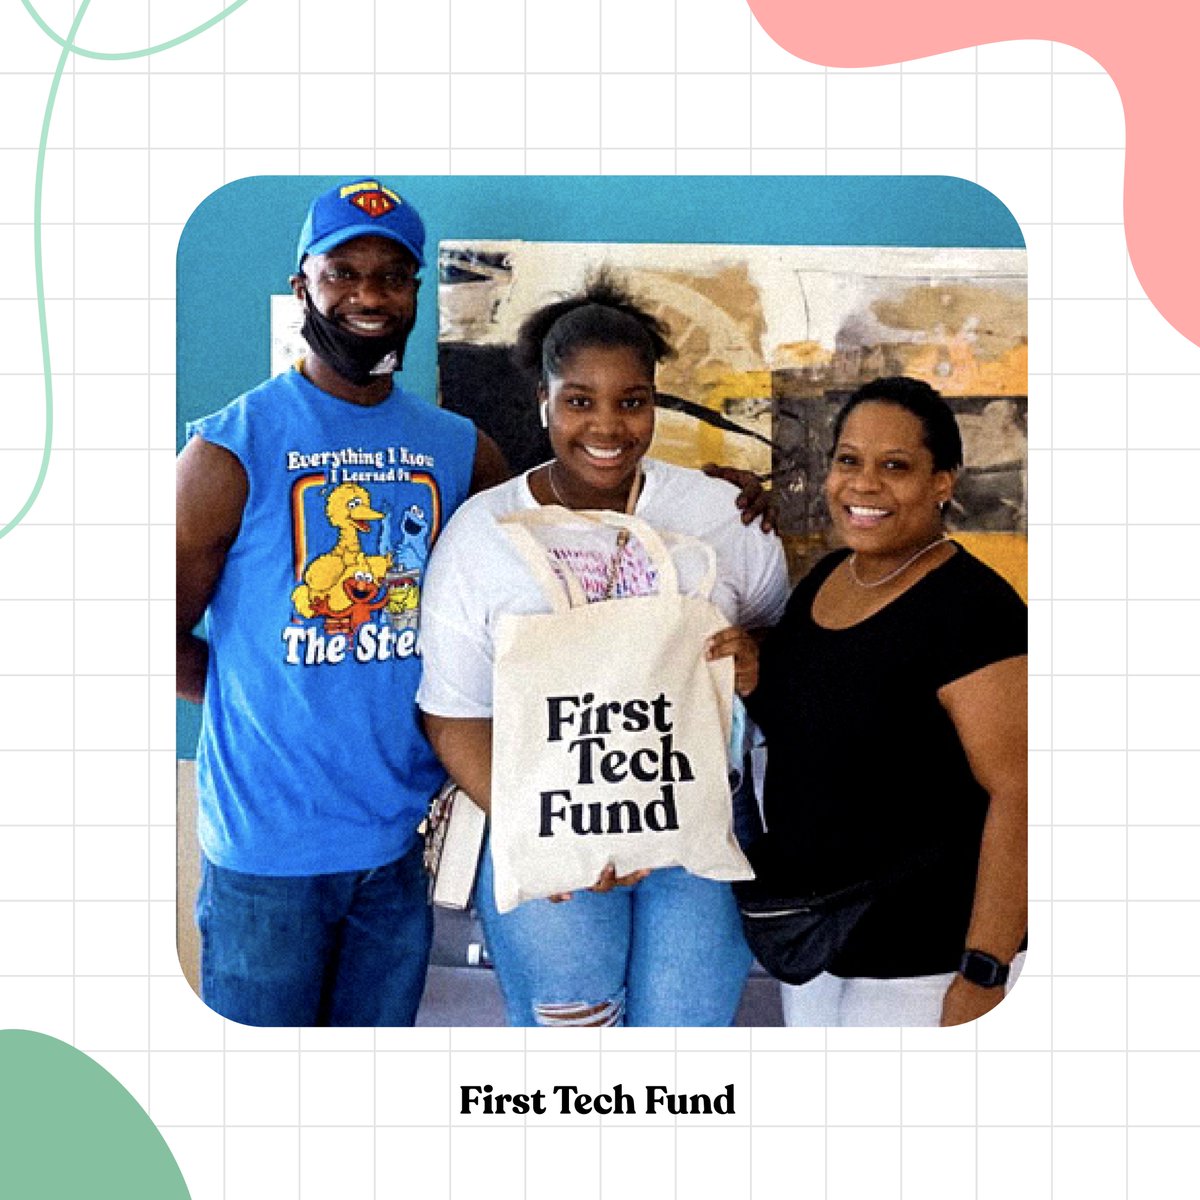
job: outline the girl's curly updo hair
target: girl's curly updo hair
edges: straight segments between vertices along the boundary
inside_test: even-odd
[[[604,268],[588,278],[579,294],[545,305],[525,318],[517,334],[514,357],[520,367],[538,371],[542,384],[560,375],[565,362],[581,348],[626,348],[635,352],[652,379],[657,363],[674,353],[667,339],[667,327]]]

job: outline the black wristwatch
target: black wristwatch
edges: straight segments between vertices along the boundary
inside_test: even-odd
[[[1010,967],[988,953],[975,949],[966,949],[963,954],[958,972],[968,981],[982,988],[989,989],[1004,986],[1008,980]]]

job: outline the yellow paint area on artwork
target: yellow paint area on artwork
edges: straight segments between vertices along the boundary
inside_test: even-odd
[[[658,412],[653,455],[679,465],[695,467],[707,462],[715,462],[763,473],[771,470],[771,404],[772,386],[770,369],[731,371],[715,364],[699,367],[692,380],[692,398],[721,418],[759,435],[761,439],[742,435],[684,414],[662,407]]]
[[[829,365],[834,353],[815,341],[786,342],[779,344],[775,349],[773,363],[777,369],[803,369]]]
[[[982,395],[1005,396],[1022,396],[1026,394],[1028,371],[1028,347],[1025,343],[1011,347],[993,360],[979,359],[970,343],[948,341],[937,345],[927,345],[910,348],[904,366],[905,373],[929,383],[947,397]]]
[[[1002,576],[1021,596],[1023,600],[1028,600],[1028,544],[1026,535],[1007,533],[976,533],[957,531],[952,534],[953,539]]]

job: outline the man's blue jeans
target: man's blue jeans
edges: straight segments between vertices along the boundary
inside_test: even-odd
[[[201,941],[201,996],[211,1009],[232,1020],[255,1026],[412,1026],[424,985],[433,928],[419,839],[409,852],[390,864],[364,871],[295,877],[251,875],[219,867],[204,859],[196,912]]]
[[[740,919],[730,885],[698,877],[676,867],[656,870],[632,887],[620,887],[604,894],[580,890],[566,902],[529,901],[502,915],[495,908],[490,850],[485,850],[475,898],[512,1025],[567,1025],[727,1026],[733,1022],[752,961],[742,933]]]

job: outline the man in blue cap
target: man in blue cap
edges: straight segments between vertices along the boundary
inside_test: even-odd
[[[414,697],[419,679],[416,626],[424,559],[444,522],[469,493],[502,481],[508,473],[497,445],[465,419],[420,400],[394,382],[414,320],[426,232],[419,214],[401,195],[375,178],[333,188],[314,199],[300,237],[292,289],[305,311],[303,334],[310,351],[300,363],[190,426],[177,473],[177,683],[180,696],[205,705],[197,759],[203,877],[197,904],[203,1000],[227,1018],[254,1025],[411,1025],[424,983],[432,928],[417,827],[444,774],[420,731]],[[207,640],[192,632],[205,617]]]

